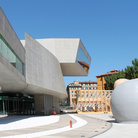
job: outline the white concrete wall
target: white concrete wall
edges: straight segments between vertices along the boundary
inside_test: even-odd
[[[44,115],[44,94],[40,94],[42,95],[34,95],[35,107],[35,114],[40,115]]]
[[[56,113],[59,114],[60,112],[60,102],[59,98],[55,97],[53,97],[53,104],[56,108]]]
[[[1,8],[0,9],[0,33],[11,47],[13,50],[21,60],[24,64],[25,62],[25,50],[16,34],[13,29],[8,20],[3,12]]]
[[[79,46],[80,46],[86,55],[86,56],[90,61],[91,63],[91,58],[85,48],[80,39],[76,38],[77,39],[67,38],[53,38],[49,39],[36,39],[37,41],[52,53],[58,60],[61,65],[62,70],[63,74],[63,76],[87,76],[88,74],[82,67],[77,64],[77,57]],[[22,43],[24,43],[23,41]]]
[[[0,90],[4,91],[15,92],[23,91],[27,86],[27,84],[26,84],[24,76],[20,73],[19,73],[15,67],[12,66],[14,65],[11,65],[1,54],[0,56],[0,84],[2,89]]]
[[[35,113],[38,115],[48,115],[52,114],[53,108],[51,107],[55,106],[56,107],[55,109],[57,114],[60,113],[60,102],[59,98],[58,98],[54,96],[43,94],[37,95],[39,94],[35,95],[34,94],[35,104]]]
[[[58,60],[61,63],[75,63],[76,59],[76,56],[79,44],[80,39],[63,38],[62,38],[53,38],[49,39],[36,39],[36,40],[52,53]]]
[[[25,77],[12,65],[1,55],[0,56],[0,82],[2,89],[2,91],[8,91],[12,92],[12,91],[16,92],[23,91],[27,86],[27,84],[25,82]],[[25,62],[25,50],[19,39],[13,29],[8,20],[3,12],[1,8],[0,9],[0,33],[7,42],[11,47],[18,57],[21,59],[24,64]]]
[[[60,94],[64,96],[64,98],[68,96],[67,95],[65,84],[64,81],[63,76],[60,65],[57,59],[45,48],[41,45],[34,39],[29,35],[26,32],[25,36],[25,40],[26,58],[26,82],[30,85],[30,89],[28,85],[28,90],[25,91],[29,92],[32,88],[33,90],[32,92],[40,94],[42,93],[52,95],[56,95],[60,97],[61,97]],[[57,94],[54,94],[55,93]]]
[[[45,115],[53,114],[52,113],[53,99],[53,96],[49,95],[44,95],[44,109]]]

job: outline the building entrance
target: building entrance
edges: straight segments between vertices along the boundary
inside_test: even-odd
[[[21,115],[19,114],[26,115],[33,114],[35,113],[34,102],[34,98],[30,96],[23,96],[23,94],[19,93],[12,93],[14,94],[8,93],[0,93],[0,114],[17,115]]]

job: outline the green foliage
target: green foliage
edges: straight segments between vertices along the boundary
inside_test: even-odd
[[[138,78],[138,59],[136,59],[132,60],[132,61],[134,72],[134,78]]]
[[[128,79],[133,79],[138,78],[138,59],[134,58],[136,59],[132,60],[132,66],[127,66],[127,68],[125,68],[125,75],[127,76],[124,76]]]
[[[132,60],[132,66],[127,66],[125,69],[125,71],[122,70],[121,72],[120,70],[118,74],[113,74],[110,76],[106,76],[105,79],[106,82],[105,87],[106,90],[113,90],[114,88],[114,83],[116,80],[121,78],[132,79],[138,78],[138,59],[134,58],[136,59]]]
[[[63,101],[61,101],[60,104],[60,106],[67,106],[67,100]]]
[[[132,66],[127,66],[125,69],[125,78],[128,79],[134,79],[134,71]]]
[[[105,79],[106,82],[105,87],[106,90],[113,90],[114,88],[114,83],[117,79],[124,78],[125,78],[125,72],[122,70],[121,72],[120,70],[118,74],[113,74],[110,76],[106,76]]]

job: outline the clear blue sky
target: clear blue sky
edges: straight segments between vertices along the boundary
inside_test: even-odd
[[[103,74],[111,70],[123,70],[126,66],[131,65],[131,61],[135,58],[138,58],[138,0],[21,0],[0,0],[0,5],[10,22],[13,28],[17,34],[20,39],[24,39],[24,32],[28,33],[34,38],[80,38],[92,58],[91,65],[88,77],[64,77],[66,85],[76,80],[82,81],[87,80],[97,80],[96,77],[98,75]]]

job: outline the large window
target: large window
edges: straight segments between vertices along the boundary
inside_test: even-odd
[[[77,57],[77,61],[83,61],[88,64],[90,65],[90,62],[86,55],[80,46],[79,47]]]
[[[3,39],[2,35],[0,35],[0,54],[14,66],[21,74],[25,74],[23,72],[23,64],[21,60],[19,58],[11,48],[4,38]]]
[[[84,52],[80,46],[79,47],[77,56],[77,60],[80,65],[85,69],[87,73],[89,72],[90,60],[89,60]]]

